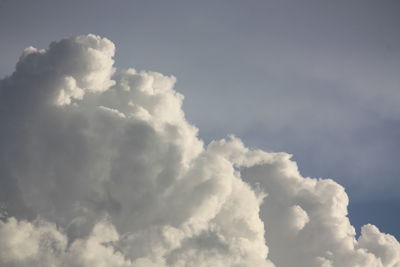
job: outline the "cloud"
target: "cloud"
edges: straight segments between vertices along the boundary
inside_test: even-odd
[[[113,66],[114,45],[110,40],[93,35],[84,35],[53,42],[47,50],[26,49],[18,62],[14,73],[0,82],[0,199],[2,214],[0,224],[0,265],[7,267],[38,266],[71,266],[76,267],[99,266],[280,266],[371,266],[400,266],[400,245],[394,237],[380,232],[375,226],[367,225],[363,227],[361,236],[357,239],[347,216],[348,198],[343,188],[331,179],[303,178],[288,153],[272,153],[248,148],[234,136],[205,145],[197,136],[197,128],[186,121],[182,108],[183,96],[173,89],[176,78],[158,73],[133,70],[116,70]]]

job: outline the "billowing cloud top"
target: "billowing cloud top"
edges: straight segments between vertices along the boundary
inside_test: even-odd
[[[197,129],[186,121],[181,108],[183,97],[173,89],[175,78],[152,72],[137,71],[132,69],[117,72],[113,66],[114,44],[107,39],[92,35],[68,38],[52,44],[46,51],[28,47],[22,55],[13,74],[1,81],[0,88],[0,266],[9,267],[42,266],[88,267],[213,266],[248,266],[307,267],[320,266],[361,267],[400,267],[400,245],[393,236],[381,233],[374,225],[365,225],[358,240],[347,216],[348,198],[343,188],[332,180],[303,178],[289,154],[247,149],[239,139],[232,137],[205,145],[197,136]]]

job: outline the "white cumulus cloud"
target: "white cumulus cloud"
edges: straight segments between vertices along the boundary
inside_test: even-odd
[[[17,64],[15,72],[0,82],[0,220],[0,265],[6,267],[45,266],[78,267],[132,267],[229,266],[302,267],[325,266],[400,267],[400,245],[393,236],[381,233],[374,225],[365,225],[358,240],[347,216],[348,198],[343,187],[329,179],[316,179],[303,177],[289,154],[248,149],[239,139],[232,136],[206,145],[197,137],[197,128],[186,121],[182,107],[183,96],[173,89],[176,78],[153,72],[138,71],[134,69],[116,70],[113,66],[114,45],[110,40],[89,34],[65,39],[52,43],[45,51],[27,47]]]

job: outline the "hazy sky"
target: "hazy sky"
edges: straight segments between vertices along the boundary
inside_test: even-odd
[[[372,1],[365,0],[353,1],[277,1],[148,1],[118,0],[114,1],[2,0],[0,6],[0,48],[1,54],[0,77],[11,74],[23,49],[31,45],[38,48],[46,48],[50,42],[72,35],[94,33],[111,39],[117,47],[116,66],[123,68],[132,66],[138,69],[152,70],[177,76],[176,90],[185,96],[183,108],[189,121],[199,127],[201,137],[208,142],[233,133],[251,147],[260,147],[269,151],[285,151],[293,154],[304,176],[333,178],[345,187],[351,200],[350,215],[355,226],[371,222],[378,225],[383,232],[388,232],[400,237],[400,211],[398,150],[400,146],[400,3],[394,0]]]

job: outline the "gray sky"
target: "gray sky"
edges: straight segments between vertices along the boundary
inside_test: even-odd
[[[184,109],[189,120],[199,127],[201,137],[208,141],[234,133],[248,145],[274,151],[292,152],[304,176],[333,178],[346,187],[350,197],[352,220],[356,226],[370,222],[378,225],[383,232],[390,232],[400,238],[400,199],[398,195],[400,169],[397,153],[399,147],[400,83],[400,5],[398,1],[281,1],[131,1],[127,0],[109,1],[76,1],[40,0],[36,1],[2,0],[0,7],[0,47],[1,51],[0,76],[10,75],[22,50],[29,45],[44,49],[52,41],[75,34],[94,33],[110,38],[117,46],[116,61],[119,67],[132,67],[176,75],[178,80],[177,90],[185,95]]]

